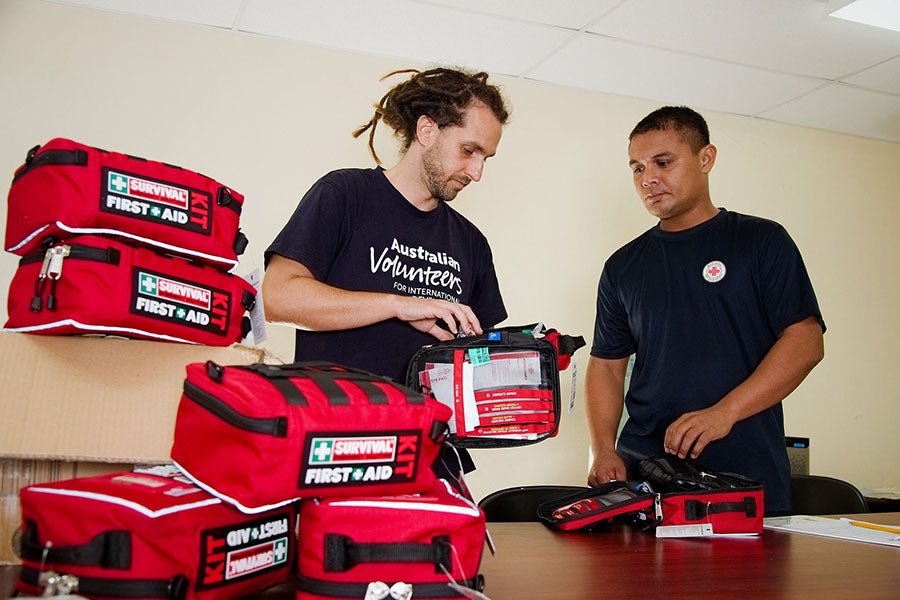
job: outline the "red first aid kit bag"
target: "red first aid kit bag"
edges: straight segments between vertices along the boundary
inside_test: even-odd
[[[300,508],[301,533],[298,553],[297,600],[327,599],[408,598],[448,599],[465,597],[460,591],[484,589],[484,578],[478,573],[485,540],[485,518],[480,509],[469,500],[457,494],[442,479],[432,491],[416,495],[376,497],[332,498],[304,500]]]
[[[255,305],[255,289],[240,277],[176,257],[169,256],[100,236],[78,236],[22,257],[9,289],[7,331],[50,334],[104,333],[129,337],[222,346],[238,342],[249,332],[250,321],[243,315]]]
[[[296,539],[296,509],[292,505],[252,517],[241,513],[190,483],[173,469],[155,468],[142,472],[129,472],[29,486],[20,491],[23,521],[22,542],[23,569],[17,587],[20,592],[39,595],[46,590],[50,595],[73,593],[92,598],[162,598],[174,600],[237,598],[247,596],[289,580],[294,570]]]
[[[39,249],[48,237],[56,241],[76,235],[93,234],[122,237],[131,241],[156,247],[158,251],[179,254],[228,271],[238,265],[237,256],[243,252],[247,244],[246,238],[238,229],[243,200],[242,195],[206,176],[172,165],[90,147],[67,139],[57,138],[29,151],[24,164],[16,170],[9,194],[5,246],[8,251],[24,255]]]
[[[406,375],[407,385],[431,395],[454,411],[449,424],[449,441],[454,447],[485,448],[519,446],[535,443],[556,435],[561,417],[561,395],[559,371],[567,368],[574,352],[585,344],[583,338],[563,335],[553,329],[546,329],[540,324],[495,328],[480,334],[432,344],[417,351],[410,361]]]
[[[538,508],[538,518],[544,523],[565,531],[590,529],[607,523],[617,517],[648,527],[657,527],[657,537],[686,535],[697,536],[716,534],[758,534],[762,532],[764,511],[764,490],[761,484],[741,475],[708,470],[694,462],[671,456],[644,459],[640,463],[641,475],[646,479],[642,482],[613,482],[541,504]]]
[[[436,478],[430,468],[443,442],[450,411],[438,402],[382,376],[327,363],[299,363],[280,365],[221,366],[211,362],[190,364],[176,418],[172,458],[183,472],[205,489],[251,514],[304,497],[414,493],[432,486]]]

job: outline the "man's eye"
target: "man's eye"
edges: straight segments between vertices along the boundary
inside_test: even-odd
[[[643,168],[641,167],[635,167],[632,171],[636,174],[640,174],[643,170]]]

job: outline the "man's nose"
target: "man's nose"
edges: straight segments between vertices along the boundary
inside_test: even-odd
[[[484,159],[475,159],[468,164],[465,170],[465,174],[473,181],[478,182],[481,178],[483,173],[484,165]]]
[[[641,183],[642,187],[647,188],[653,185],[657,185],[659,181],[656,173],[648,169],[642,174]]]

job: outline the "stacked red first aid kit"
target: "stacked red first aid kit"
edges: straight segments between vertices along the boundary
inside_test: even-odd
[[[7,331],[47,334],[104,334],[156,340],[224,346],[241,341],[250,329],[245,313],[255,305],[255,288],[231,272],[248,242],[238,227],[244,196],[210,178],[180,167],[96,148],[59,138],[28,151],[24,164],[16,170],[9,193],[5,248],[22,257],[9,290]]]
[[[24,570],[18,588],[25,593],[77,593],[93,598],[237,598],[292,579],[298,600],[337,599],[483,598],[484,581],[479,571],[486,534],[484,514],[468,494],[462,479],[452,482],[437,478],[431,467],[445,442],[467,436],[447,434],[455,409],[423,392],[371,373],[329,363],[262,364],[223,366],[210,362],[188,364],[176,418],[171,472],[160,469],[32,486],[22,489]],[[531,327],[506,330],[496,339],[468,340],[466,348],[486,347],[499,363],[518,351],[543,354],[539,388],[548,393],[547,420],[559,423],[558,370],[579,342]],[[489,447],[513,446],[541,441],[536,437],[498,436]],[[416,360],[438,360],[454,344],[443,342],[412,362],[410,372],[417,372]]]

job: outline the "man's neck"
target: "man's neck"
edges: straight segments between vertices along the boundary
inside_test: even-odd
[[[719,209],[709,201],[684,214],[664,220],[660,220],[660,229],[664,231],[674,232],[687,230],[703,223],[713,218],[719,213]]]
[[[409,154],[405,154],[397,164],[384,171],[386,178],[403,196],[408,201],[416,208],[422,211],[431,211],[438,207],[439,201],[431,195],[423,179],[422,170],[417,166],[416,161],[411,159]]]

